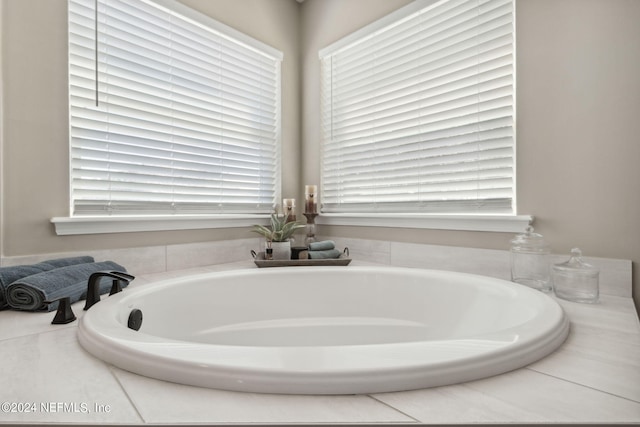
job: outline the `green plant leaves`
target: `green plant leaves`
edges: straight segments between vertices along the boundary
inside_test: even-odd
[[[272,214],[270,220],[270,228],[265,226],[256,224],[251,231],[255,232],[263,236],[268,240],[276,242],[280,242],[288,240],[295,232],[297,230],[306,226],[296,221],[287,222],[286,216],[279,217],[275,214]]]

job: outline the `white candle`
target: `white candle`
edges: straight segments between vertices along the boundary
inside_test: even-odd
[[[296,199],[282,199],[282,208],[284,211],[284,215],[289,215],[293,214],[293,210],[296,206]]]
[[[295,219],[295,199],[283,199],[283,214],[288,217]]]
[[[305,185],[305,213],[317,213],[317,185]]]

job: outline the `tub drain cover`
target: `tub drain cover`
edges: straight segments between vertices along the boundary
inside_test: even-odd
[[[140,328],[142,324],[143,316],[142,311],[138,309],[133,309],[130,314],[128,320],[128,327],[131,329],[138,331]]]

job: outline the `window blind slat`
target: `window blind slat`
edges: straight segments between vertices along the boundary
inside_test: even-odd
[[[479,52],[488,51],[494,46],[499,46],[511,31],[509,16],[506,15],[491,22],[474,22],[475,29],[480,25],[488,29],[476,32],[471,28],[462,28],[455,32],[448,32],[429,37],[422,33],[416,34],[409,45],[400,44],[391,46],[386,50],[377,45],[371,46],[371,51],[366,57],[364,65],[377,71],[374,73],[368,73],[363,76],[373,80],[385,77],[390,74],[395,74],[401,70],[406,71],[415,69],[418,65],[432,67],[453,62],[458,58],[468,57],[467,52],[471,49],[475,49]],[[354,67],[354,57],[338,57],[333,66],[347,78],[355,76],[359,67]],[[493,28],[492,24],[500,24]]]
[[[510,55],[505,55],[505,50],[503,46],[490,60],[481,62],[470,60],[465,61],[454,69],[438,69],[433,72],[422,71],[417,75],[404,74],[400,77],[379,82],[375,90],[368,85],[358,92],[352,92],[347,88],[341,92],[340,88],[334,87],[333,91],[338,91],[341,96],[335,100],[337,113],[352,110],[356,113],[363,103],[367,105],[383,103],[395,99],[413,96],[428,101],[432,94],[441,94],[466,88],[471,89],[479,85],[486,84],[496,79],[512,76],[512,59]]]
[[[421,14],[418,19],[409,19],[394,26],[390,26],[385,29],[383,38],[374,36],[366,39],[352,48],[352,55],[343,58],[342,62],[348,69],[359,68],[361,64],[371,65],[366,61],[375,62],[379,65],[381,61],[386,61],[391,63],[412,61],[413,51],[431,46],[442,47],[441,41],[445,40],[449,44],[459,41],[461,37],[468,37],[470,29],[476,27],[478,23],[483,25],[492,20],[511,13],[510,0],[500,2],[492,1],[484,8],[465,0],[459,1],[440,1],[439,6]],[[407,61],[400,60],[408,52]],[[490,29],[496,25],[485,26]]]
[[[69,0],[69,66],[71,171],[73,214],[224,213],[270,213],[279,198],[280,53],[242,36],[237,40],[238,33],[190,10],[184,16],[185,7],[179,3],[163,2],[163,7],[151,1],[98,0],[97,23],[94,2]],[[96,66],[99,90],[96,95]],[[96,63],[96,28],[98,49]]]
[[[322,212],[444,212],[453,213],[486,212],[496,213],[513,212],[514,151],[513,4],[511,0],[489,0],[481,2],[466,0],[443,0],[356,41],[336,49],[325,49],[321,58],[322,148]]]

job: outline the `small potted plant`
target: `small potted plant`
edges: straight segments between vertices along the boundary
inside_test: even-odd
[[[306,226],[296,221],[291,221],[287,222],[287,216],[280,217],[276,214],[272,214],[270,219],[271,223],[269,227],[257,224],[253,226],[252,231],[258,233],[267,239],[266,246],[272,249],[273,259],[287,260],[291,258],[291,246],[290,239],[296,230]]]

